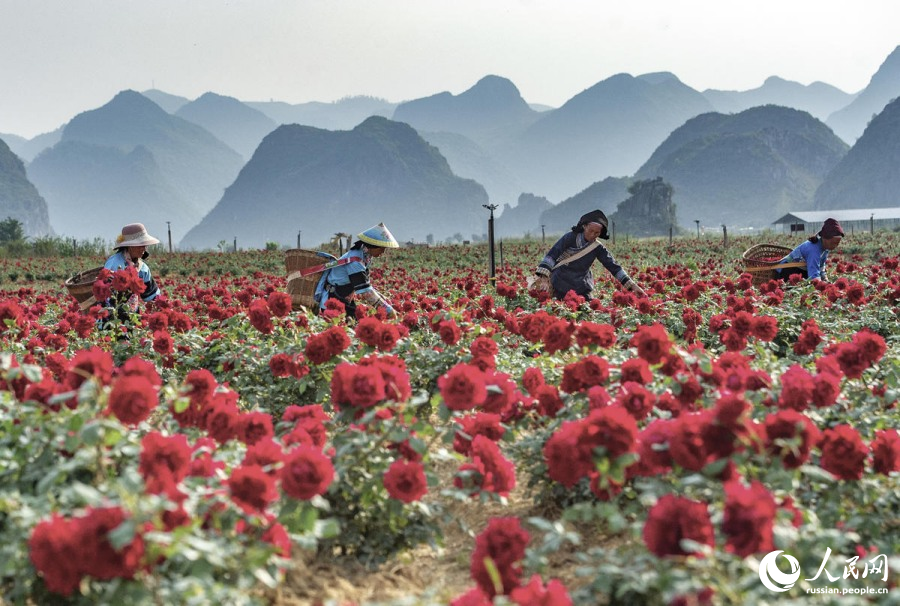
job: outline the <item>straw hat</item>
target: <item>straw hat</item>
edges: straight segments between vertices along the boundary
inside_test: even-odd
[[[398,248],[399,244],[384,224],[380,223],[364,231],[357,236],[359,240],[363,241],[364,243],[384,248]]]
[[[159,240],[149,235],[144,225],[140,223],[134,223],[123,226],[121,234],[116,237],[116,248],[130,247],[135,246],[145,246],[159,243]]]

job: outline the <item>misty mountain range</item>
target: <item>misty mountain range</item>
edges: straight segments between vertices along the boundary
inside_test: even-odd
[[[243,247],[263,247],[267,241],[291,246],[300,232],[311,247],[342,231],[359,231],[383,219],[400,240],[446,239],[483,233],[488,202],[499,205],[497,230],[507,236],[565,230],[583,211],[598,207],[612,213],[634,181],[661,177],[673,187],[679,222],[763,227],[785,212],[816,209],[899,207],[900,107],[900,46],[890,54],[864,90],[850,94],[820,82],[806,86],[771,76],[760,88],[746,91],[694,90],[669,73],[612,76],[577,94],[557,109],[530,107],[510,80],[491,74],[457,96],[446,92],[397,104],[369,97],[354,97],[331,103],[244,102],[210,92],[192,100],[160,91],[122,91],[104,106],[81,113],[58,130],[30,139],[0,133],[0,216],[21,219],[29,236],[56,234],[72,237],[112,239],[126,222],[142,221],[159,237],[170,223],[179,248],[211,248],[236,236]]]

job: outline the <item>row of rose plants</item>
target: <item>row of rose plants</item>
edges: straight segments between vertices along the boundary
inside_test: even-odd
[[[856,241],[834,257],[831,284],[775,283],[753,289],[734,252],[708,240],[623,242],[613,250],[650,295],[640,300],[601,279],[595,298],[549,301],[521,287],[543,247],[535,243],[508,245],[495,282],[486,279],[484,246],[397,250],[372,272],[399,312],[391,321],[363,308],[356,323],[345,323],[339,304],[318,317],[292,309],[274,253],[206,255],[203,276],[188,273],[189,255],[161,256],[163,296],[127,325],[97,330],[99,307],[83,313],[57,289],[23,286],[0,297],[3,343],[0,442],[0,582],[9,600],[187,601],[200,597],[232,603],[269,600],[298,552],[357,558],[373,565],[419,544],[440,545],[448,500],[504,500],[518,485],[542,516],[492,519],[472,543],[472,591],[448,597],[437,587],[422,601],[463,604],[514,603],[678,602],[743,603],[772,598],[757,574],[760,557],[777,548],[797,557],[804,571],[818,569],[827,548],[834,552],[828,579],[835,588],[893,587],[894,579],[873,582],[875,557],[884,553],[897,569],[900,366],[896,325],[900,287],[895,235]],[[558,581],[549,562],[560,552],[573,552],[582,564],[577,578]],[[95,287],[128,287],[127,274]],[[823,583],[801,582],[788,597]]]

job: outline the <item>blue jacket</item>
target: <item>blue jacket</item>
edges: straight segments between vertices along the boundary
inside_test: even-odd
[[[827,280],[825,269],[825,265],[829,252],[823,248],[822,239],[820,238],[815,242],[806,240],[791,251],[781,262],[805,262],[807,266],[807,278]]]
[[[549,276],[556,298],[563,298],[570,289],[580,296],[588,296],[593,289],[594,284],[590,266],[598,259],[614,278],[624,285],[631,281],[629,275],[615,260],[608,250],[601,243],[589,253],[555,270],[558,263],[580,251],[591,244],[585,239],[584,234],[569,231],[557,241],[539,264],[536,273]]]
[[[344,259],[352,259],[349,263],[332,268],[324,272],[317,285],[315,293],[315,297],[319,305],[323,310],[328,299],[333,296],[346,301],[352,294],[361,294],[373,290],[370,284],[367,264],[368,260],[364,252],[358,249],[351,249],[339,258]]]

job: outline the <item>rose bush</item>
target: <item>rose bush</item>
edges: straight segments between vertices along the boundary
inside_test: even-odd
[[[58,289],[62,279],[84,267],[36,260],[0,261],[0,530],[0,591],[12,603],[66,599],[75,602],[262,602],[297,559],[349,557],[373,566],[419,545],[439,546],[455,503],[504,505],[514,491],[533,501],[533,516],[491,519],[472,529],[471,587],[454,596],[432,590],[435,603],[596,603],[604,600],[653,604],[695,599],[738,604],[772,599],[757,575],[758,559],[775,548],[792,553],[811,577],[830,547],[835,588],[861,586],[861,579],[842,575],[848,558],[882,553],[898,568],[900,340],[897,329],[900,235],[853,236],[832,257],[834,284],[769,283],[755,289],[736,258],[755,241],[742,238],[727,251],[711,240],[618,242],[612,250],[650,296],[638,299],[601,277],[593,300],[541,301],[521,286],[544,251],[537,243],[508,244],[494,285],[483,274],[484,247],[399,248],[372,269],[372,280],[389,293],[399,317],[390,321],[365,308],[358,323],[345,324],[338,308],[323,317],[289,310],[281,254],[265,251],[230,254],[161,255],[155,266],[166,296],[146,307],[130,329],[97,330],[98,308],[84,313]],[[581,569],[559,582],[552,558],[573,551]],[[577,547],[600,535],[609,540],[598,547]],[[71,556],[76,546],[93,554],[90,559]]]

